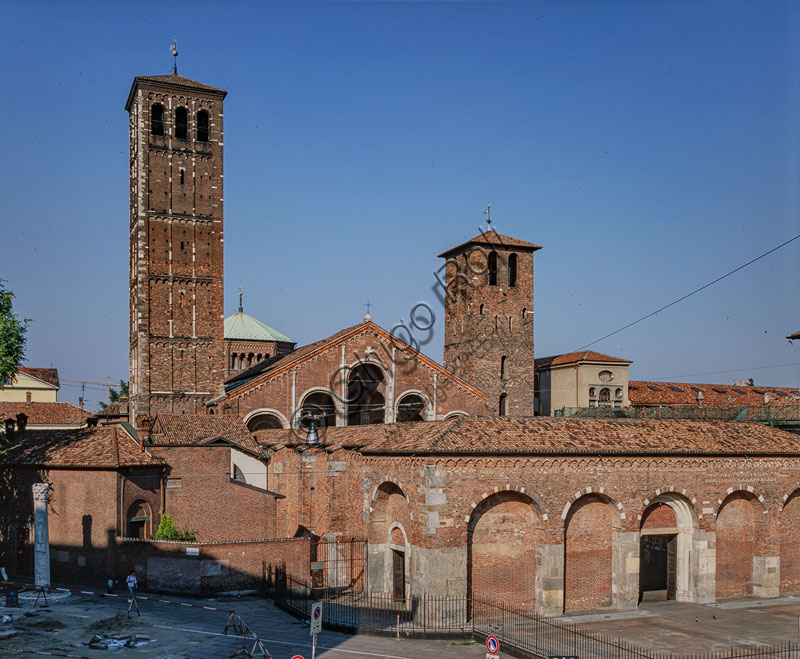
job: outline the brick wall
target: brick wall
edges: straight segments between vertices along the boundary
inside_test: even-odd
[[[567,522],[565,536],[565,594],[566,610],[583,610],[607,607],[611,604],[611,585],[612,549],[611,542],[612,520],[608,502],[594,495],[590,495],[577,501],[571,510]]]
[[[755,535],[754,520],[758,505],[751,493],[735,492],[724,501],[716,522],[717,559],[716,564],[717,577],[716,592],[717,598],[735,597],[751,595],[753,590],[753,559],[756,539]]]
[[[384,379],[378,390],[383,395],[387,409],[385,416],[387,422],[393,421],[398,402],[406,393],[420,393],[429,406],[431,416],[434,399],[437,405],[436,416],[442,418],[455,410],[471,414],[485,414],[486,408],[483,399],[473,389],[460,385],[414,356],[393,348],[393,344],[373,327],[367,326],[362,332],[320,354],[303,361],[290,371],[264,382],[230,393],[230,412],[244,416],[254,410],[265,408],[275,409],[291,420],[295,411],[300,409],[306,396],[317,391],[326,390],[332,398],[340,414],[342,426],[346,417],[345,395],[342,390],[342,361],[349,367],[356,365],[369,354],[369,362],[380,365]],[[394,392],[391,385],[394,379]]]
[[[654,505],[647,509],[642,517],[641,529],[673,528],[678,526],[676,515],[672,508],[668,504],[660,503]]]
[[[134,418],[164,412],[201,412],[203,402],[217,393],[224,375],[223,338],[223,124],[222,97],[212,92],[157,84],[139,79],[129,107],[130,157],[130,336],[131,410]],[[209,113],[210,134],[208,143],[196,140],[196,117],[201,110]],[[188,139],[179,139],[175,132],[175,111],[179,106],[188,109]],[[164,137],[152,134],[151,109],[155,103],[164,106]]]
[[[491,414],[497,414],[500,394],[506,394],[506,415],[511,416],[533,416],[534,345],[533,340],[533,253],[504,247],[492,248],[472,247],[467,251],[454,254],[447,260],[446,273],[444,367],[489,395],[487,406]],[[493,250],[497,255],[497,285],[488,285],[486,269],[487,258]],[[518,259],[516,286],[509,286],[508,262],[513,253]]]
[[[536,566],[536,531],[541,522],[529,498],[516,492],[501,492],[496,496],[488,498],[476,508],[468,528],[468,551],[467,568],[471,578],[471,593],[478,599],[494,601],[500,597],[504,603],[532,610],[535,600]]]
[[[171,447],[152,447],[153,456],[164,458],[169,465],[165,490],[165,511],[179,528],[197,530],[198,538],[202,542],[243,540],[256,540],[276,537],[276,498],[271,494],[231,481],[230,446],[189,447],[175,446]]]
[[[796,494],[788,499],[781,512],[780,519],[780,590],[784,593],[800,592],[800,494]]]

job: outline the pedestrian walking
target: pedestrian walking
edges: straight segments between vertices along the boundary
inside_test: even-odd
[[[134,591],[138,588],[138,581],[134,570],[131,570],[126,580],[126,582],[130,596],[134,596]]]

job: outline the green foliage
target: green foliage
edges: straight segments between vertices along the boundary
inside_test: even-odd
[[[129,396],[129,381],[120,380],[118,388],[114,388],[110,389],[110,402],[112,403],[127,399]],[[108,407],[107,403],[100,401],[100,406],[103,411]]]
[[[13,312],[13,302],[14,294],[4,287],[2,280],[0,280],[0,384],[7,381],[15,374],[25,357],[26,337],[27,326],[31,321],[27,319],[20,320]]]
[[[188,529],[181,531],[175,525],[171,517],[165,514],[162,518],[156,533],[152,537],[153,540],[164,540],[188,542],[197,542],[197,535],[196,531]]]

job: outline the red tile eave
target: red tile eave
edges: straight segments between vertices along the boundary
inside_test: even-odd
[[[542,246],[532,243],[500,234],[497,234],[492,230],[495,234],[509,240],[509,242],[505,242],[501,239],[493,240],[487,239],[480,235],[446,250],[438,255],[438,258],[446,258],[453,253],[461,251],[472,245],[503,247],[533,252],[543,248]]]

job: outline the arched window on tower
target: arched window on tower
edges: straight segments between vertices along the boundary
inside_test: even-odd
[[[499,399],[498,412],[499,416],[506,416],[506,403],[507,395],[504,393],[500,395]]]
[[[175,111],[175,137],[179,139],[188,139],[188,116],[186,108],[178,107]]]
[[[509,256],[508,283],[509,287],[515,287],[517,280],[517,261],[518,259],[517,254],[513,253]]]
[[[209,116],[207,111],[202,110],[197,113],[197,131],[196,140],[202,142],[209,142]]]
[[[158,103],[151,106],[151,135],[164,136],[164,106]]]
[[[488,285],[497,285],[497,252],[491,251],[488,256],[487,268],[488,276]]]

